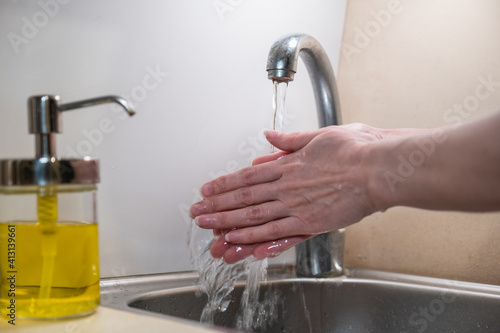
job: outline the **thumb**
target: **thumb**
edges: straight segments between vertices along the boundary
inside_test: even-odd
[[[261,156],[256,158],[252,161],[252,166],[265,163],[272,161],[277,160],[283,156],[288,154],[288,152],[283,151],[279,151],[268,155]]]
[[[293,152],[299,150],[309,143],[318,133],[310,131],[297,132],[289,133],[280,132],[272,130],[266,130],[264,133],[268,141],[275,147],[283,151],[289,152]]]

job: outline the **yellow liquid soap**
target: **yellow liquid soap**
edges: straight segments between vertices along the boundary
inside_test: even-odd
[[[62,222],[52,223],[48,221],[15,222],[0,222],[0,272],[2,277],[0,281],[0,312],[5,319],[12,311],[13,299],[15,306],[14,311],[16,318],[50,318],[71,316],[90,313],[99,303],[98,229],[96,223]],[[6,246],[11,239],[15,240],[15,247],[14,252]]]
[[[52,188],[48,187],[41,187],[37,196],[37,213],[42,235],[42,243],[41,247],[42,259],[42,271],[39,295],[40,300],[49,298],[51,292],[54,269],[55,258],[57,253],[57,244],[55,240],[57,217],[57,196]]]

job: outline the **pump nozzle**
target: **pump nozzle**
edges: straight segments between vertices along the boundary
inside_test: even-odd
[[[54,133],[62,133],[60,112],[107,103],[116,103],[122,106],[130,116],[134,115],[135,111],[132,105],[124,99],[118,96],[110,95],[63,104],[59,105],[59,96],[49,95],[31,96],[28,100],[29,133],[35,134],[36,152],[36,157],[54,157],[56,153]]]
[[[58,106],[59,111],[65,111],[91,106],[108,103],[116,103],[121,105],[130,116],[132,116],[136,113],[133,107],[129,102],[122,98],[118,96],[114,96],[110,95],[111,96],[105,96],[84,100],[63,104]]]

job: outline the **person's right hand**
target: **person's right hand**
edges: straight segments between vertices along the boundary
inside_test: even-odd
[[[333,126],[314,131],[287,134],[270,131],[266,133],[269,142],[283,151],[256,159],[253,166],[238,171],[232,174],[218,178],[204,185],[201,190],[204,200],[192,206],[191,213],[200,227],[214,229],[216,234],[223,234],[210,249],[214,257],[223,257],[227,263],[236,262],[251,254],[260,259],[277,255],[300,242],[318,234],[338,229],[356,222],[375,211],[367,186],[366,171],[367,166],[363,160],[365,146],[383,137],[377,133],[372,133],[358,124],[343,126]]]
[[[224,257],[226,262],[232,263],[252,254],[259,259],[277,255],[301,241],[319,234],[347,226],[374,212],[397,206],[439,210],[480,211],[500,211],[500,174],[498,166],[500,162],[500,111],[467,123],[433,129],[407,129],[381,130],[360,124],[333,126],[314,131],[287,134],[270,131],[266,133],[269,142],[283,151],[256,159],[254,165],[208,182],[200,189],[204,199],[191,207],[190,213],[200,227],[214,230],[224,235],[210,248],[214,257]]]

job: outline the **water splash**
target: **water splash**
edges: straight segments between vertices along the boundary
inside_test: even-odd
[[[231,265],[224,263],[223,259],[214,259],[210,253],[210,247],[218,239],[213,237],[208,238],[203,232],[193,221],[188,232],[188,243],[191,253],[192,264],[199,274],[197,295],[206,294],[208,299],[201,315],[200,322],[213,325],[216,313],[225,312],[230,303],[235,282],[246,276],[246,282],[241,301],[241,307],[236,320],[236,327],[241,330],[262,329],[277,320],[277,306],[279,298],[279,294],[268,291],[261,302],[259,298],[261,282],[267,279],[267,260],[260,260],[250,257]]]
[[[247,275],[245,287],[241,300],[239,313],[236,319],[236,328],[245,331],[265,329],[268,325],[272,325],[278,319],[278,305],[282,298],[277,289],[269,289],[261,300],[260,295],[261,283],[267,279],[267,259],[258,261],[252,256],[234,264],[229,265],[224,263],[223,259],[214,259],[210,253],[210,248],[218,238],[204,236],[200,237],[201,229],[192,221],[188,234],[188,245],[190,249],[192,264],[199,274],[198,289],[198,295],[207,294],[208,300],[204,308],[200,319],[201,323],[214,324],[215,313],[226,311],[231,301],[231,295],[236,281]],[[273,130],[283,131],[286,113],[285,104],[287,82],[281,82],[273,81]],[[277,152],[276,148],[271,146],[271,152]]]
[[[240,302],[240,312],[238,315],[236,328],[239,330],[249,331],[254,330],[262,330],[274,324],[278,318],[278,304],[283,301],[282,295],[274,288],[267,290],[261,302],[259,299],[261,288],[260,281],[265,281],[267,277],[267,259],[260,261],[256,261],[250,265],[248,274],[247,283]]]

